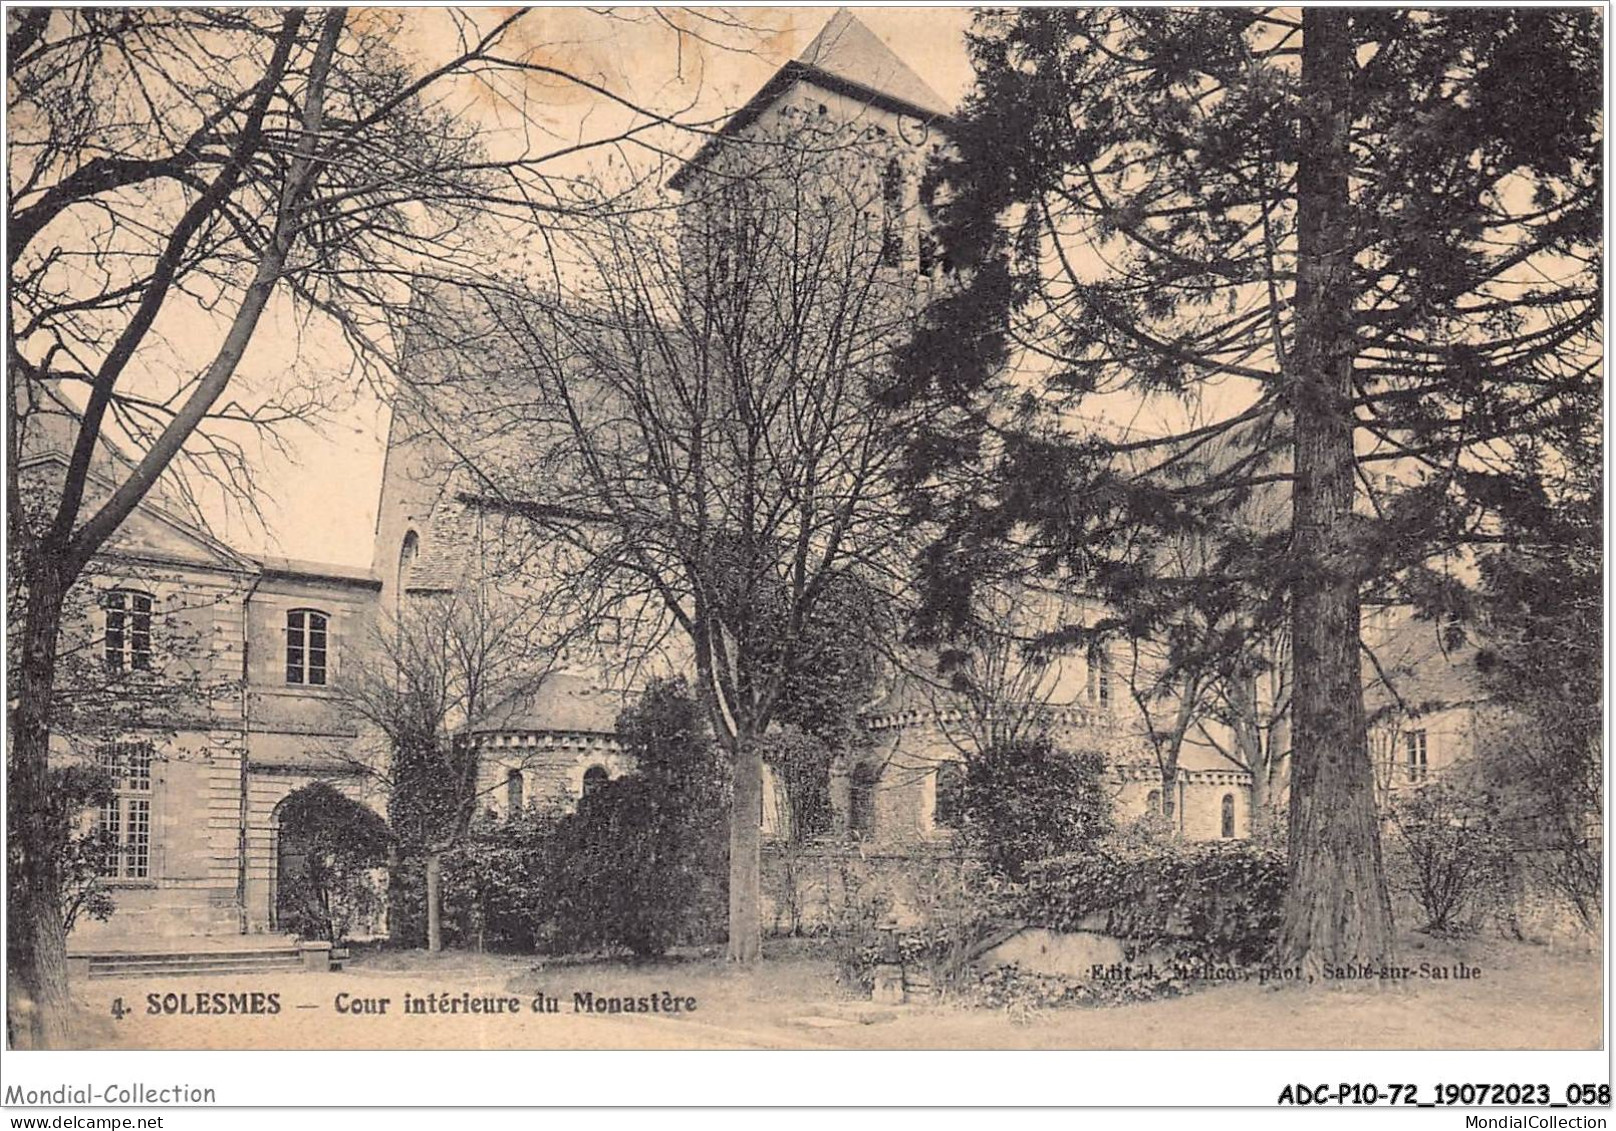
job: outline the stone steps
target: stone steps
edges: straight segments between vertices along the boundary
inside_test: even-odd
[[[304,958],[297,947],[253,950],[224,950],[163,953],[107,953],[74,955],[89,978],[113,978],[198,975],[225,975],[300,972],[305,969]]]

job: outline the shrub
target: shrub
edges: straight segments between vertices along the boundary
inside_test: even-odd
[[[964,794],[963,841],[979,852],[992,871],[1015,881],[1024,880],[1030,862],[1080,851],[1111,830],[1111,813],[1102,757],[1093,753],[1072,753],[1060,749],[1046,736],[990,746],[969,764]]]
[[[1180,995],[1186,990],[1186,981],[1167,964],[1150,972],[1139,972],[1127,979],[1103,980],[1082,980],[1059,975],[1032,973],[1014,965],[1001,966],[985,971],[969,993],[970,1002],[978,1007],[1002,1009],[1015,1021],[1029,1020],[1043,1010],[1066,1007],[1119,1005]]]
[[[872,883],[858,862],[843,858],[841,865],[840,901],[833,905],[833,914],[827,925],[838,982],[868,994],[872,988],[874,968],[890,959],[887,949],[893,939],[890,933],[893,905],[891,893],[883,885]]]
[[[706,728],[704,715],[682,679],[653,682],[638,704],[625,711],[618,720],[619,740],[636,761],[636,772],[605,784],[581,800],[576,811],[559,821],[549,845],[549,873],[544,884],[545,918],[540,944],[555,951],[622,946],[641,956],[656,956],[678,943],[707,942],[722,936],[727,896],[727,766]]]
[[[293,792],[280,807],[280,823],[283,842],[294,841],[304,855],[304,866],[283,876],[277,893],[278,917],[281,927],[305,938],[323,939],[336,943],[345,940],[355,925],[375,919],[382,905],[373,872],[385,863],[391,836],[382,817],[323,782]]]
[[[1390,845],[1389,876],[1393,888],[1412,899],[1424,914],[1423,930],[1438,932],[1472,929],[1486,912],[1503,912],[1511,900],[1512,846],[1497,826],[1482,797],[1446,781],[1435,781],[1396,797],[1389,811],[1396,834]]]
[[[337,856],[328,858],[311,858],[308,868],[283,879],[278,891],[279,914],[278,919],[281,928],[306,939],[321,939],[336,943],[344,942],[357,924],[374,922],[382,906],[383,897],[379,890],[372,866],[359,864],[350,857]]]
[[[111,780],[106,771],[96,766],[73,765],[49,770],[56,784],[53,794],[58,811],[67,816],[57,831],[58,873],[62,880],[63,931],[70,934],[81,915],[99,921],[107,920],[115,909],[115,902],[105,883],[103,875],[105,863],[114,847],[110,833],[97,821],[86,830],[80,816],[84,809],[98,809],[113,799]]]
[[[979,860],[940,859],[918,866],[913,906],[917,921],[914,927],[900,934],[900,954],[905,966],[922,968],[938,991],[957,989],[971,972],[970,964],[979,943],[996,927],[1004,922],[1004,882],[989,872]]]
[[[526,952],[535,950],[543,918],[546,878],[550,873],[552,841],[558,816],[529,808],[502,816],[488,811],[473,820],[465,840],[444,857],[444,923],[446,939],[481,950],[489,949]]]
[[[1067,932],[1089,926],[1122,939],[1134,955],[1162,947],[1204,961],[1253,964],[1269,959],[1280,928],[1288,865],[1283,850],[1272,844],[1247,841],[1182,842],[1174,839],[1137,836],[1108,838],[1083,853],[1046,861],[1029,870],[1029,882],[1021,898],[1024,916],[1030,924]]]
[[[917,861],[908,920],[901,928],[894,923],[892,895],[879,885],[852,883],[831,929],[840,981],[866,991],[872,988],[875,967],[890,962],[902,963],[908,973],[923,972],[937,991],[952,991],[972,980],[971,960],[980,942],[1003,920],[1003,882],[989,873],[979,861],[944,857],[927,862]]]

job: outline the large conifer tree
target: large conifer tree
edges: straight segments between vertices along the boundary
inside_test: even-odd
[[[1312,964],[1380,960],[1391,942],[1361,690],[1358,603],[1367,586],[1441,601],[1441,563],[1461,560],[1475,542],[1510,536],[1495,520],[1497,502],[1520,492],[1522,442],[1563,413],[1584,410],[1599,379],[1600,25],[1595,10],[1033,9],[983,15],[970,43],[979,84],[960,120],[958,155],[932,177],[945,245],[969,271],[968,285],[933,307],[910,348],[896,398],[930,405],[931,430],[913,444],[908,470],[917,518],[938,535],[923,564],[934,619],[958,617],[982,576],[1030,567],[1112,595],[1148,584],[1151,536],[1201,531],[1223,540],[1210,576],[1161,587],[1163,604],[1221,578],[1267,586],[1291,624],[1294,672],[1290,885],[1283,942],[1287,958]],[[1289,492],[1291,516],[1279,531],[1229,537],[1229,516],[1275,488]]]

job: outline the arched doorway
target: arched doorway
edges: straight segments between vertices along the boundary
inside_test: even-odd
[[[316,783],[291,792],[275,809],[271,819],[275,866],[269,887],[272,929],[305,937],[339,941],[353,932],[367,930],[379,919],[383,903],[375,873],[386,861],[390,834],[381,816],[325,783]]]

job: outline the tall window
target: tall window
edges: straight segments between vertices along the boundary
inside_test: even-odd
[[[879,261],[882,266],[896,267],[901,265],[903,252],[902,210],[903,176],[901,166],[895,157],[888,161],[883,173],[881,186],[882,196],[882,244]]]
[[[101,749],[98,763],[111,780],[113,796],[99,811],[99,824],[108,842],[101,869],[103,875],[114,878],[141,879],[150,877],[151,783],[152,747],[147,743],[117,743]]]
[[[873,832],[875,824],[875,794],[880,771],[874,765],[864,764],[854,769],[850,777],[849,814],[849,829],[857,837],[863,837]]]
[[[327,681],[328,618],[326,614],[314,610],[300,609],[288,612],[286,631],[286,683],[291,684],[325,685]]]
[[[586,797],[595,792],[607,783],[610,779],[609,773],[605,767],[597,764],[591,766],[585,771],[582,781],[582,794]]]
[[[1409,782],[1425,781],[1428,766],[1427,757],[1427,732],[1422,729],[1408,732],[1405,736],[1407,773]]]
[[[104,654],[107,665],[120,670],[149,670],[151,666],[151,642],[152,596],[144,592],[119,588],[107,594],[104,600],[105,623]]]
[[[963,817],[966,770],[962,763],[955,761],[945,761],[938,766],[935,777],[935,790],[933,820],[934,826],[940,828],[959,828]]]
[[[1108,652],[1103,644],[1095,643],[1090,646],[1088,654],[1088,695],[1091,702],[1102,708],[1110,706],[1112,694],[1112,672]]]
[[[506,779],[506,806],[508,815],[516,815],[524,806],[524,783],[521,771],[517,769],[512,769],[507,772]]]
[[[1225,794],[1222,799],[1221,806],[1221,837],[1226,839],[1235,837],[1235,800],[1233,794]]]

